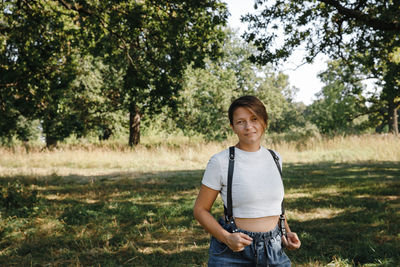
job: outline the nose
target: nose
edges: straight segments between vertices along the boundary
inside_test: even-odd
[[[250,120],[251,121],[247,121],[245,124],[245,128],[247,129],[252,127],[253,126],[253,122]]]

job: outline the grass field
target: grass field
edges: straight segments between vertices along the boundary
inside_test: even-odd
[[[126,148],[94,147],[65,147],[52,151],[33,150],[28,154],[22,149],[0,149],[0,184],[3,193],[14,193],[14,203],[3,195],[0,219],[0,266],[206,266],[209,237],[193,218],[192,207],[199,188],[204,167],[212,154],[226,147],[229,143],[207,143],[176,145],[149,145],[145,144],[132,151]],[[287,252],[296,266],[400,266],[400,139],[388,136],[370,136],[342,138],[303,144],[300,149],[296,144],[281,143],[272,146],[285,158],[284,174],[287,214],[292,229],[298,233],[302,241],[301,250]],[[219,199],[212,213],[217,217],[222,214],[222,205]],[[28,199],[32,190],[37,190],[37,197]],[[33,207],[20,207],[20,203],[33,203]]]

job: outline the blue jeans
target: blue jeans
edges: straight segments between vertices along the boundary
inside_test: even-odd
[[[290,260],[283,250],[281,243],[281,232],[277,224],[274,229],[268,232],[252,232],[239,229],[239,231],[248,235],[254,240],[251,245],[245,247],[244,251],[234,252],[226,245],[213,237],[211,238],[208,267],[233,266],[291,266]],[[231,231],[230,226],[220,219],[219,222],[226,230]]]

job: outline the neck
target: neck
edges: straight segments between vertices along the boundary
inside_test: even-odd
[[[244,144],[239,142],[239,143],[236,144],[236,147],[242,150],[249,152],[255,152],[259,150],[260,148],[260,143],[252,144]]]

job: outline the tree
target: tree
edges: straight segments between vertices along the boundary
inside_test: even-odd
[[[328,69],[318,75],[325,85],[317,95],[318,99],[307,108],[308,117],[318,128],[323,133],[344,133],[359,132],[371,126],[368,122],[368,114],[376,112],[374,105],[368,109],[368,105],[367,97],[362,94],[365,87],[361,82],[362,73],[355,73],[354,70],[349,70],[340,60],[328,62]]]
[[[177,126],[184,131],[188,135],[196,133],[202,134],[207,140],[221,140],[225,138],[230,131],[229,124],[227,117],[227,112],[230,104],[233,99],[238,96],[237,83],[237,79],[234,73],[231,69],[222,67],[213,62],[208,61],[206,68],[193,68],[191,65],[185,72],[183,89],[180,95],[177,116]]]
[[[189,67],[185,72],[183,89],[180,94],[178,112],[175,116],[178,120],[178,125],[186,133],[194,132],[203,134],[208,139],[224,139],[230,131],[229,124],[227,117],[227,110],[232,100],[243,95],[255,95],[265,104],[270,117],[269,128],[273,131],[284,131],[281,122],[286,119],[284,114],[290,114],[289,110],[291,107],[290,101],[295,88],[290,87],[287,76],[282,73],[275,73],[272,68],[253,63],[249,60],[249,56],[254,52],[254,47],[244,42],[231,30],[227,29],[223,47],[224,52],[222,57],[216,61],[207,61],[206,68],[199,68]],[[291,124],[287,121],[286,125]]]
[[[0,105],[1,112],[5,114],[1,119],[6,128],[12,129],[18,125],[18,119],[22,117],[28,120],[40,119],[46,138],[46,142],[48,146],[54,145],[70,134],[73,121],[68,114],[63,112],[63,102],[66,96],[71,95],[70,84],[75,79],[77,66],[76,55],[78,29],[71,12],[64,12],[55,1],[3,1],[1,8],[1,21],[0,28],[1,38],[0,49],[1,53],[0,58],[0,93],[2,97]]]
[[[254,55],[252,59],[261,63],[276,62],[288,58],[295,48],[304,46],[307,52],[305,60],[310,63],[318,53],[324,53],[335,59],[342,59],[344,64],[350,65],[357,64],[362,64],[366,71],[383,82],[383,88],[380,101],[386,101],[388,110],[387,122],[391,131],[398,134],[396,114],[400,104],[400,85],[398,79],[400,72],[399,62],[394,59],[400,46],[399,34],[400,30],[400,1],[376,1],[368,0],[346,1],[333,0],[273,1],[257,0],[255,7],[264,9],[259,13],[255,15],[248,14],[243,20],[250,23],[249,31],[244,36],[248,42],[252,42],[258,47],[259,53]],[[285,35],[285,39],[281,40],[276,39],[282,30]],[[278,47],[273,46],[278,43]]]
[[[288,116],[294,107],[292,105],[293,99],[297,89],[290,86],[287,75],[273,70],[271,66],[264,66],[250,60],[251,56],[257,52],[254,46],[243,41],[233,30],[226,29],[226,37],[223,47],[223,55],[219,61],[219,66],[233,71],[236,78],[237,87],[232,97],[249,94],[257,96],[260,100],[264,102],[270,115],[270,130],[278,132],[288,130],[283,126],[293,123],[287,120]],[[286,119],[286,124],[281,122]]]
[[[0,105],[1,111],[6,114],[4,122],[9,125],[21,114],[30,118],[40,118],[46,137],[47,146],[51,146],[74,132],[84,133],[95,117],[92,115],[100,109],[88,110],[97,102],[96,97],[110,96],[115,105],[110,111],[124,110],[130,113],[130,146],[140,142],[140,120],[143,115],[157,113],[164,105],[174,106],[182,83],[182,75],[187,65],[192,62],[196,66],[201,66],[206,55],[217,57],[219,53],[220,41],[224,35],[220,27],[225,24],[227,13],[225,5],[216,0],[190,1],[136,1],[132,0],[120,1],[77,1],[59,0],[57,1],[16,1],[2,2],[2,11],[0,23],[1,42],[0,51],[5,52],[0,57],[1,65],[0,94],[7,97]],[[84,83],[81,74],[87,72],[88,55],[92,56],[91,65],[99,67],[95,61],[99,58],[119,75],[123,75],[123,79],[119,86],[111,86],[105,89],[104,83],[93,75],[87,75],[93,81]],[[103,99],[99,103],[108,108]],[[109,132],[109,127],[103,123],[104,128]],[[4,128],[1,122],[0,129]]]
[[[188,64],[192,63],[196,66],[201,66],[206,55],[214,57],[219,54],[220,42],[224,36],[221,27],[226,23],[227,13],[225,5],[216,0],[188,1],[184,2],[176,0],[162,1],[92,1],[81,4],[63,0],[58,1],[67,8],[76,11],[79,15],[83,24],[90,28],[90,32],[98,35],[97,48],[102,50],[106,59],[117,64],[119,68],[124,68],[125,74],[123,86],[119,92],[124,109],[129,112],[130,121],[129,126],[130,130],[129,145],[139,144],[140,138],[140,121],[143,116],[159,113],[164,105],[175,107],[177,96],[182,86],[182,75]]]
[[[127,124],[125,117],[122,111],[119,95],[114,95],[123,85],[123,78],[124,72],[121,70],[117,70],[110,65],[106,65],[101,57],[94,58],[91,54],[77,58],[79,65],[75,78],[70,85],[70,89],[72,92],[63,99],[64,113],[69,114],[73,117],[73,132],[79,137],[86,136],[90,133],[94,133],[99,136],[99,140],[106,140],[119,128]]]

